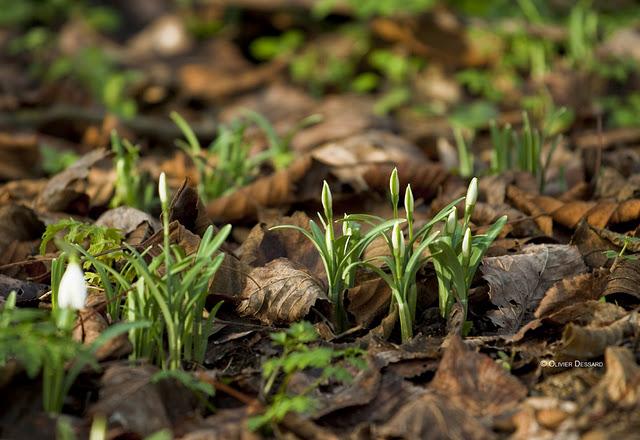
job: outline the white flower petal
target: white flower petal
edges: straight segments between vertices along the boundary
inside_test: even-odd
[[[78,310],[84,308],[87,295],[87,289],[82,269],[77,262],[70,262],[65,271],[61,279],[58,291],[58,306],[61,308],[70,308]]]

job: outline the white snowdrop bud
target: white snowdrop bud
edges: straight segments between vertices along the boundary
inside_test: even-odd
[[[404,203],[405,209],[407,216],[408,219],[413,219],[414,207],[414,198],[410,184],[408,184],[405,193]]]
[[[58,307],[63,308],[69,308],[79,310],[84,307],[87,295],[87,289],[82,268],[78,262],[74,260],[71,260],[62,276],[58,290]]]
[[[327,182],[323,180],[323,186],[321,198],[322,203],[326,219],[330,222],[333,217],[332,204],[332,196],[330,188]]]
[[[400,187],[397,168],[394,168],[391,174],[389,183],[391,196],[393,201],[397,201],[399,198],[399,185]]]
[[[471,240],[472,240],[470,228],[467,228],[464,235],[462,245],[462,253],[464,258],[468,261],[471,255]]]
[[[404,235],[401,228],[399,223],[396,223],[393,228],[392,233],[392,246],[397,257],[401,257],[405,254],[405,242]]]
[[[160,174],[158,190],[159,188],[159,196],[161,203],[161,204],[165,205],[167,203],[168,199],[168,193],[166,180],[166,176],[164,172]]]
[[[446,233],[450,235],[454,233],[456,228],[457,222],[457,209],[454,207],[451,211],[447,219],[445,229]]]
[[[466,196],[465,203],[465,214],[472,212],[477,200],[478,192],[478,181],[475,176],[470,182]]]

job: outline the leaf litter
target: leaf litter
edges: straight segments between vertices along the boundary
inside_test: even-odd
[[[214,276],[205,282],[206,300],[196,316],[213,319],[201,362],[185,361],[183,370],[162,371],[148,359],[135,359],[129,331],[99,347],[71,386],[60,416],[44,414],[38,379],[29,376],[47,340],[0,365],[0,393],[8,400],[0,410],[0,438],[55,438],[54,431],[68,429],[81,439],[104,417],[106,438],[259,439],[263,438],[354,439],[632,438],[640,425],[639,307],[640,297],[640,174],[637,69],[623,59],[638,59],[636,26],[595,5],[520,2],[519,9],[483,14],[457,2],[424,2],[419,11],[390,0],[368,8],[354,1],[339,2],[226,0],[222,2],[187,2],[179,7],[153,0],[148,9],[135,3],[113,9],[129,28],[116,32],[101,28],[92,1],[48,19],[27,0],[24,12],[36,14],[0,32],[0,85],[0,308],[9,306],[14,291],[17,310],[36,313],[52,310],[55,262],[61,253],[54,238],[42,255],[38,250],[46,227],[64,219],[121,232],[121,247],[92,257],[106,259],[132,248],[148,263],[165,252],[165,233],[154,183],[166,171],[172,192],[167,219],[168,244],[176,256],[196,258],[210,226],[216,233],[231,223],[232,235],[212,254],[225,256]],[[300,231],[271,228],[287,224],[309,231],[326,208],[320,189],[328,182],[336,226],[321,231],[324,239],[351,226],[342,214],[368,213],[390,219],[389,176],[397,168],[401,198],[410,183],[416,230],[454,200],[464,197],[471,177],[479,176],[477,203],[465,225],[478,241],[503,214],[509,218],[469,281],[468,311],[462,308],[458,289],[449,317],[442,317],[439,301],[439,268],[432,263],[436,248],[423,248],[421,254],[428,262],[416,271],[415,336],[402,344],[400,329],[403,317],[385,275],[400,244],[378,237],[361,250],[374,269],[357,268],[343,292],[347,328],[336,327],[326,262]],[[69,335],[86,348],[115,326],[110,301],[122,302],[140,288],[137,284],[112,298],[107,288],[95,284]],[[231,177],[220,195],[209,199],[198,186],[202,168],[215,173],[222,154],[214,144],[203,152],[222,126],[241,133],[232,152],[245,151],[246,175]],[[153,195],[144,206],[114,206],[120,157],[110,149],[111,129],[133,142],[139,159],[127,177],[149,179]],[[507,169],[499,169],[494,129],[508,125],[519,132],[530,117],[544,138],[533,164],[514,143]],[[167,117],[174,110],[185,116],[203,149],[197,154],[173,146],[182,135]],[[248,429],[255,417],[275,407],[274,395],[286,396],[303,410],[286,410],[263,430]],[[292,348],[277,342],[303,320],[312,324],[315,337]],[[301,365],[284,365],[270,381],[265,368],[290,348]],[[358,352],[358,362],[319,363],[320,354]],[[244,120],[251,109],[267,117],[269,128]],[[131,266],[115,257],[110,266],[131,278]],[[567,120],[548,118],[559,106],[567,107]],[[467,146],[473,174],[465,175],[463,164]],[[0,362],[10,352],[0,334]],[[373,228],[365,220],[352,238]],[[163,263],[154,268],[160,276],[167,270]],[[567,23],[547,17],[550,10]],[[446,234],[444,223],[433,231]]]

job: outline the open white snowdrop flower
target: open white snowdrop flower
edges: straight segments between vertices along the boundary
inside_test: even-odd
[[[69,308],[79,310],[84,307],[87,295],[87,289],[82,268],[77,261],[72,260],[68,265],[61,279],[58,291],[58,306],[61,308]]]

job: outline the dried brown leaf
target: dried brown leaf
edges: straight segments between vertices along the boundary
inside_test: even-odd
[[[281,258],[269,262],[266,266],[252,269],[248,276],[248,280],[244,289],[240,295],[237,310],[241,316],[251,316],[267,324],[295,322],[305,317],[313,305],[319,300],[328,301],[325,291],[318,281],[307,272],[296,267],[287,259]]]
[[[527,396],[527,389],[522,383],[489,357],[483,354],[468,350],[461,339],[455,335],[448,339],[447,346],[435,376],[429,387],[445,398],[449,402],[475,416],[495,416],[509,409]]]
[[[109,152],[100,148],[99,150],[94,150],[86,154],[72,165],[60,173],[52,177],[40,193],[36,202],[38,207],[47,211],[56,212],[67,212],[81,214],[86,214],[89,208],[88,189],[89,189],[88,180],[91,168],[99,162],[109,156]]]
[[[607,347],[620,345],[625,338],[640,331],[640,322],[637,312],[633,312],[628,315],[606,326],[601,327],[589,326],[578,326],[570,323],[565,327],[562,338],[562,344],[558,354],[559,359],[590,359],[602,355]]]
[[[501,334],[510,335],[514,334],[525,324],[533,318],[533,313],[547,290],[554,284],[562,279],[582,273],[587,269],[578,250],[575,246],[563,245],[531,245],[524,247],[522,254],[485,258],[481,267],[482,272],[490,287],[489,295],[492,303],[499,309],[489,313],[489,317],[497,326],[501,327]]]

